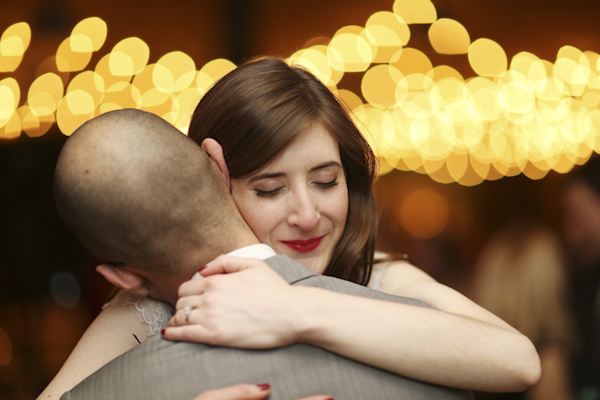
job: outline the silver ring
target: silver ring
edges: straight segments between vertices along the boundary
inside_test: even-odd
[[[185,306],[187,307],[184,307],[185,318],[185,322],[188,323],[189,323],[189,317],[192,311],[195,307],[189,306]]]

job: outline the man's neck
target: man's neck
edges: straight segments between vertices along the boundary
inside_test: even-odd
[[[253,233],[250,231],[243,233],[237,233],[236,245],[221,249],[215,252],[210,252],[202,251],[194,254],[186,264],[191,267],[183,269],[181,273],[140,271],[138,273],[146,278],[149,295],[158,299],[167,301],[174,305],[178,298],[177,294],[180,285],[191,278],[200,268],[207,264],[221,254],[227,254],[245,249],[251,246],[261,244]]]

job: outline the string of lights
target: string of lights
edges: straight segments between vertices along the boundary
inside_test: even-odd
[[[509,61],[503,47],[488,38],[472,39],[461,22],[438,16],[430,0],[396,0],[391,11],[381,11],[370,16],[364,26],[344,26],[330,38],[315,40],[289,57],[287,61],[306,67],[331,88],[351,109],[356,122],[380,159],[381,175],[395,169],[423,173],[442,183],[456,182],[469,186],[521,173],[532,179],[541,179],[551,170],[564,174],[600,150],[598,135],[600,124],[600,54],[567,46],[559,49],[554,63],[527,52],[518,53]],[[189,55],[178,51],[165,54],[155,63],[149,63],[150,47],[136,36],[121,40],[93,66],[89,64],[94,53],[101,51],[108,32],[107,24],[98,17],[81,20],[57,49],[56,54],[43,62],[47,72],[39,74],[27,90],[11,77],[0,80],[0,137],[9,140],[25,134],[31,137],[43,136],[54,124],[67,136],[90,118],[114,109],[137,108],[155,113],[185,132],[195,105],[213,82],[236,66],[226,59],[215,59],[198,68]],[[6,28],[0,39],[0,72],[9,73],[16,71],[31,41],[31,30],[25,21]],[[466,56],[475,75],[466,79],[451,65],[434,65],[424,52],[409,46],[412,24],[428,24],[428,41],[437,53]],[[361,93],[355,93],[338,85],[345,74],[361,74]]]

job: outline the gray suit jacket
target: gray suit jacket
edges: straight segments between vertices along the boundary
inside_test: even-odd
[[[359,363],[307,344],[298,344],[270,350],[246,350],[218,347],[201,344],[169,341],[159,336],[154,337],[112,361],[61,397],[62,400],[79,399],[125,399],[129,400],[172,399],[190,400],[204,391],[241,383],[269,383],[273,389],[269,399],[290,400],[316,394],[332,395],[336,400],[395,399],[417,399],[438,400],[471,398],[471,393],[419,382]],[[367,297],[400,302],[421,306],[426,306],[417,300],[387,295],[340,279],[318,275],[285,256],[276,256],[267,260],[268,264],[291,284],[321,287],[329,290]]]

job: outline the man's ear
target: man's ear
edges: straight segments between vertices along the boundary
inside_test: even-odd
[[[215,139],[211,138],[207,138],[202,141],[201,146],[203,150],[207,152],[210,158],[216,163],[224,178],[227,189],[231,192],[230,174],[227,165],[225,161],[222,147]]]
[[[148,296],[148,290],[145,285],[146,279],[142,276],[123,267],[117,267],[105,264],[103,264],[96,267],[96,271],[103,275],[105,279],[118,288],[131,292],[140,296]]]

